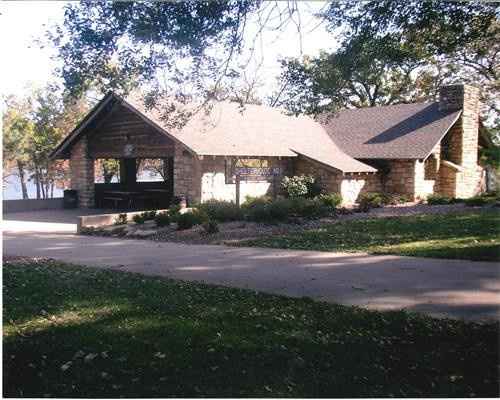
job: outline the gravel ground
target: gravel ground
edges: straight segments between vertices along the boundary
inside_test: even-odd
[[[268,224],[242,221],[219,223],[219,232],[214,234],[206,234],[202,226],[196,226],[191,229],[178,231],[175,224],[158,229],[152,220],[140,225],[133,223],[122,226],[113,226],[89,231],[85,234],[104,236],[114,236],[118,237],[193,244],[229,244],[244,240],[257,238],[262,236],[287,234],[298,231],[317,228],[329,224],[352,220],[418,215],[425,215],[455,213],[464,213],[476,211],[479,207],[468,207],[463,204],[441,205],[432,205],[409,203],[406,204],[373,209],[366,213],[355,212],[348,210],[334,217],[317,219],[317,220],[298,219],[292,223]]]

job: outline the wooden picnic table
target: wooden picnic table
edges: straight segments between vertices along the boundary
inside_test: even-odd
[[[168,189],[144,189],[144,192],[149,192],[164,193],[168,193],[172,192]]]
[[[129,208],[132,208],[134,200],[137,196],[141,194],[141,192],[136,191],[114,190],[103,191],[104,197],[104,199],[107,199],[115,201],[115,208],[117,205],[117,203],[120,199],[126,201]]]

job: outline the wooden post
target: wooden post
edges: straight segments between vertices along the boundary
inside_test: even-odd
[[[273,173],[272,184],[273,201],[274,200],[276,200],[277,196],[277,175]]]
[[[136,182],[136,176],[137,172],[136,163],[136,159],[132,158],[125,158],[120,160],[120,183],[122,183],[129,188],[135,186]]]
[[[240,175],[238,174],[237,173],[235,178],[236,188],[236,204],[239,208],[240,204]]]

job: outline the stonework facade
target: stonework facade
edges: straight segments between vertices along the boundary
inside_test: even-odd
[[[190,202],[197,202],[200,197],[201,190],[200,183],[200,164],[198,158],[183,146],[177,143],[176,142],[174,153],[174,172],[173,176],[174,182],[174,195],[177,196],[184,197]]]
[[[71,177],[70,175],[71,188],[78,191],[78,197],[79,207],[86,208],[94,207],[94,160],[88,156],[88,148],[87,137],[83,136],[73,147],[71,152],[70,165]]]
[[[380,175],[379,173],[370,173],[344,174],[340,172],[324,166],[319,163],[299,157],[294,160],[294,175],[310,175],[315,177],[325,191],[330,192],[340,193],[342,197],[344,205],[352,204],[356,202],[360,194],[370,192],[378,192],[382,190]]]
[[[237,194],[236,183],[228,179],[227,172],[227,163],[231,163],[232,157],[214,156],[206,156],[200,157],[194,156],[177,145],[174,160],[174,192],[176,196],[186,197],[189,205],[214,199],[236,202]],[[270,168],[279,168],[281,174],[273,178],[260,181],[240,181],[239,202],[243,202],[247,196],[256,197],[266,195],[272,196],[277,194],[281,180],[286,175],[290,175],[291,169],[291,162],[289,158],[267,157],[259,157],[260,161],[266,159]]]
[[[406,195],[411,200],[424,199],[433,193],[462,198],[470,197],[484,190],[485,184],[485,171],[478,164],[479,118],[479,90],[469,85],[453,85],[440,88],[439,109],[443,111],[454,111],[461,110],[461,114],[425,159],[364,159],[359,161],[373,161],[374,166],[377,162],[384,166],[375,173],[345,173],[303,156],[291,157],[257,157],[273,168],[278,167],[281,175],[260,181],[241,181],[239,187],[239,198],[242,203],[246,196],[276,195],[279,190],[279,185],[284,175],[313,175],[326,191],[341,193],[345,205],[357,202],[360,194],[368,192],[382,192]],[[83,135],[72,145],[70,153],[71,187],[78,191],[80,207],[94,207],[94,158],[116,157],[123,158],[123,150],[126,144],[132,143],[133,153],[127,157],[173,157],[173,195],[186,197],[187,201],[192,204],[212,199],[237,201],[237,185],[228,176],[227,163],[232,161],[231,155],[221,156],[199,156],[178,141],[166,136],[129,111],[111,114],[97,135]]]

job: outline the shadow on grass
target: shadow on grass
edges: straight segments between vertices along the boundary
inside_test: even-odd
[[[4,395],[10,397],[39,397],[45,395],[63,397],[163,397],[171,396],[268,397],[451,396],[498,396],[496,368],[498,360],[498,324],[483,325],[446,320],[437,320],[405,312],[377,313],[356,308],[262,294],[250,291],[154,278],[118,272],[86,269],[46,262],[7,264],[4,273],[4,325]]]

